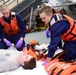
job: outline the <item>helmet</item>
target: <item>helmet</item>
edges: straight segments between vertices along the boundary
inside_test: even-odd
[[[29,45],[36,45],[37,44],[36,40],[31,40],[29,43]]]

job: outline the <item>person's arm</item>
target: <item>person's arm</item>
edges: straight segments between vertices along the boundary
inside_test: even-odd
[[[6,39],[3,29],[2,25],[0,23],[0,41],[4,41],[5,42],[7,46],[12,46],[12,43],[8,40]]]
[[[4,41],[5,35],[4,37],[3,28],[1,24],[0,25],[0,39]]]
[[[17,14],[16,13],[16,18],[19,26],[21,30],[18,34],[14,35],[18,37],[20,37],[23,41],[24,36],[25,38],[26,32],[26,26],[23,21],[21,17]]]
[[[65,31],[69,29],[69,23],[66,21],[61,21],[59,22],[58,22],[55,24],[50,28],[51,34],[51,39],[48,49],[48,55],[47,56],[49,61],[53,56],[54,54],[57,49],[58,43],[60,42],[61,36]]]

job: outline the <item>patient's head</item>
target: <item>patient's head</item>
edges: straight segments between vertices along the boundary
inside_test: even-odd
[[[32,69],[36,67],[36,62],[35,58],[31,58],[28,62],[24,62],[23,68],[26,69]]]
[[[21,53],[18,58],[18,62],[22,65],[24,69],[32,69],[36,67],[36,62],[35,58],[34,58],[30,55],[26,53]]]

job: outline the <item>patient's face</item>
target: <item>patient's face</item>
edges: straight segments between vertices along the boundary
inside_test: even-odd
[[[32,57],[32,56],[26,53],[21,53],[18,58],[18,62],[22,65],[24,65],[24,62],[28,62]]]

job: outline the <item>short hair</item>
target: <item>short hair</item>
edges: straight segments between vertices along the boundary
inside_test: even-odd
[[[7,5],[3,4],[4,5],[1,5],[0,11],[7,9],[8,9]]]
[[[36,62],[35,58],[31,58],[30,61],[26,62],[24,62],[24,66],[21,66],[25,69],[32,69],[36,67]]]
[[[49,6],[44,6],[44,8],[43,6],[39,12],[40,15],[42,13],[45,12],[47,16],[48,15],[51,13],[52,15],[53,12],[51,7]]]

